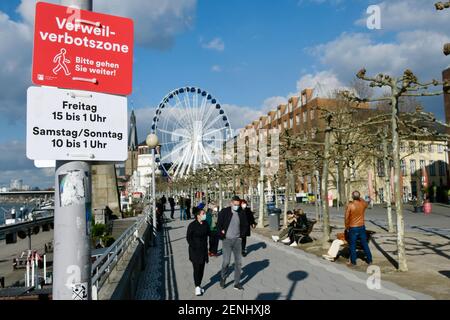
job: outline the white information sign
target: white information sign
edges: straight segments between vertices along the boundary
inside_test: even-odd
[[[127,157],[127,97],[118,96],[85,91],[61,89],[46,87],[30,87],[27,92],[27,157],[32,160],[69,160],[98,161],[125,161]]]

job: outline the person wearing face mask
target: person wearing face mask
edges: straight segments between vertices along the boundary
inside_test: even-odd
[[[247,219],[240,205],[240,199],[237,195],[232,198],[231,206],[223,209],[219,212],[218,219],[217,228],[219,232],[219,236],[222,241],[222,245],[223,259],[220,284],[221,288],[225,288],[225,284],[228,268],[231,258],[231,252],[234,256],[234,263],[235,267],[234,274],[234,289],[239,290],[244,290],[240,282],[241,271],[242,251],[242,237],[246,235],[247,229]]]
[[[186,237],[189,247],[189,259],[193,266],[193,272],[195,288],[195,293],[198,297],[203,294],[204,290],[201,286],[202,279],[204,274],[205,264],[209,262],[208,253],[208,246],[207,241],[210,233],[210,229],[206,221],[206,213],[203,209],[195,210],[195,220],[189,224],[187,231]]]
[[[241,207],[246,217],[247,221],[247,228],[246,233],[242,238],[242,255],[244,258],[247,254],[246,247],[247,241],[247,237],[251,236],[251,228],[255,229],[256,225],[256,224],[253,212],[251,210],[248,206],[248,204],[246,200],[242,200],[241,203]]]
[[[206,213],[206,220],[210,228],[209,245],[209,256],[212,257],[217,257],[218,255],[218,247],[219,239],[217,231],[217,222],[218,208],[214,203],[210,203],[208,209]]]

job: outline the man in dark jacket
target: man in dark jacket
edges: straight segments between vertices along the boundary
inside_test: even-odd
[[[223,261],[221,273],[221,279],[220,284],[221,288],[225,288],[225,282],[227,274],[227,270],[231,259],[231,253],[233,252],[235,264],[234,277],[234,288],[237,290],[244,290],[240,283],[242,252],[241,254],[242,246],[242,237],[246,235],[248,223],[245,214],[242,210],[240,204],[240,199],[237,195],[232,198],[231,207],[225,208],[220,211],[218,216],[217,229],[219,233],[219,236],[222,240]]]
[[[175,201],[173,197],[172,196],[168,198],[168,201],[170,205],[171,213],[171,219],[174,219],[175,203]]]
[[[247,221],[247,228],[246,233],[244,237],[242,237],[242,257],[246,257],[247,253],[246,248],[247,241],[247,237],[251,236],[251,228],[255,228],[256,227],[256,223],[253,212],[251,210],[248,206],[248,204],[246,200],[241,200],[241,205],[242,209],[245,214]]]

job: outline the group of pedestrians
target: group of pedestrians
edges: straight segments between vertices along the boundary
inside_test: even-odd
[[[200,204],[193,211],[195,218],[193,222],[189,224],[186,237],[189,247],[189,260],[192,262],[194,274],[195,294],[201,295],[205,292],[201,285],[205,267],[209,261],[209,257],[217,256],[218,241],[222,240],[222,251],[223,259],[221,271],[220,287],[225,289],[225,282],[228,275],[228,270],[232,254],[234,259],[234,289],[239,290],[244,290],[240,282],[242,262],[242,257],[247,255],[246,246],[246,239],[251,233],[250,228],[256,228],[254,216],[246,201],[234,196],[229,207],[225,208],[218,212],[218,207],[213,204],[205,210],[204,204]],[[209,239],[209,251],[208,248],[208,237]]]

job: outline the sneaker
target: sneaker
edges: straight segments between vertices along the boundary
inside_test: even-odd
[[[202,291],[200,287],[196,287],[195,290],[195,294],[196,296],[200,296],[202,293]]]
[[[272,236],[272,238],[274,242],[278,242],[279,240],[279,236]]]
[[[247,252],[246,251],[242,251],[242,256],[245,257],[247,256]]]
[[[287,244],[288,244],[290,243],[290,239],[288,238],[285,239],[280,242]]]
[[[220,281],[220,286],[223,290],[225,287],[225,279],[222,278]]]
[[[294,241],[291,245],[290,243],[290,247],[298,247],[298,244]]]
[[[234,289],[239,291],[243,291],[244,289],[241,284],[236,284],[238,285],[234,285]]]
[[[201,288],[201,293],[204,294],[205,290],[204,288]]]

